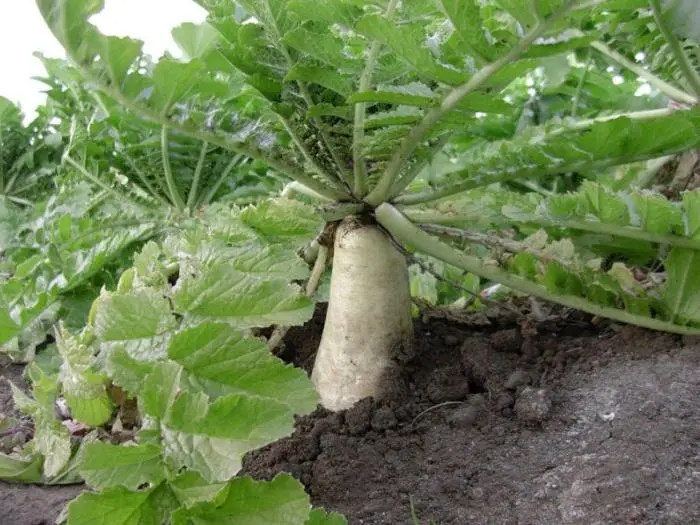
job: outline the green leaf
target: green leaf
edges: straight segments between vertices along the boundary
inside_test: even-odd
[[[464,73],[439,64],[433,57],[428,48],[423,45],[426,35],[422,26],[418,24],[408,24],[399,26],[383,17],[376,15],[367,15],[358,22],[355,28],[358,32],[371,39],[386,45],[403,61],[414,68],[418,73],[432,80],[450,85],[459,85],[466,81],[467,77]]]
[[[250,244],[230,251],[233,267],[238,271],[271,279],[304,280],[308,278],[309,274],[308,266],[292,251],[287,249],[283,246],[273,245],[261,247],[255,244]]]
[[[386,103],[398,105],[428,107],[437,105],[437,99],[431,95],[426,96],[418,94],[412,94],[408,92],[402,92],[397,90],[385,91],[373,91],[357,92],[351,95],[348,99],[348,103],[359,103],[363,102],[378,103]]]
[[[44,456],[43,472],[46,477],[50,478],[58,475],[69,462],[71,455],[71,441],[70,434],[64,426],[58,421],[51,418],[54,415],[43,414],[35,417],[34,421],[35,427],[35,432],[33,442],[35,450]]]
[[[152,371],[153,367],[151,363],[135,359],[133,359],[123,347],[117,347],[110,351],[104,364],[104,370],[114,383],[121,387],[133,395],[139,394],[147,375]]]
[[[188,23],[184,23],[172,30],[172,36],[179,48],[190,58],[198,58],[204,56],[214,48],[220,38],[217,30],[207,23],[198,24]]]
[[[311,318],[313,311],[313,303],[302,294],[299,287],[288,284],[284,281],[262,280],[234,269],[229,264],[219,263],[209,268],[203,273],[193,276],[188,275],[180,278],[173,290],[173,304],[176,311],[188,317],[188,323],[210,321],[225,322],[233,327],[241,329],[279,324],[288,326],[301,324]]]
[[[212,394],[224,394],[239,393],[272,400],[276,402],[286,404],[296,413],[308,413],[316,407],[317,396],[305,373],[301,370],[285,364],[270,354],[269,349],[260,339],[245,337],[223,324],[203,324],[179,333],[172,339],[168,351],[169,357],[182,365],[192,378],[196,378]]]
[[[343,25],[349,28],[353,26],[356,20],[362,12],[361,6],[344,0],[328,0],[322,3],[317,2],[313,0],[289,0],[287,4],[287,8],[292,16],[300,20],[320,22],[330,25],[338,24]]]
[[[142,52],[143,43],[139,41],[128,38],[111,37],[107,38],[102,38],[97,40],[100,45],[100,50],[105,62],[105,67],[107,68],[110,79],[113,84],[118,86],[122,84],[127,75],[128,71]]]
[[[173,515],[173,525],[232,525],[236,524],[257,525],[298,525],[306,523],[310,512],[309,497],[300,483],[287,474],[280,474],[269,482],[256,481],[249,477],[237,478],[228,483],[222,494],[218,496],[215,502],[199,503],[188,509],[180,509]],[[336,520],[332,525],[343,523]],[[328,522],[311,522],[315,523],[330,523]]]
[[[0,344],[3,344],[15,337],[20,333],[21,328],[10,316],[9,312],[5,307],[0,307]]]
[[[94,324],[94,332],[99,341],[107,348],[124,348],[132,359],[150,362],[162,359],[165,355],[165,344],[175,324],[167,298],[160,292],[150,289],[139,289],[126,295],[103,292],[97,301],[97,307]]]
[[[329,66],[342,70],[349,70],[358,69],[360,65],[356,62],[345,58],[343,41],[328,32],[310,32],[303,28],[298,28],[285,34],[282,40],[283,43],[295,49],[312,57]]]
[[[41,456],[37,455],[30,458],[23,458],[11,456],[0,453],[0,479],[10,481],[26,483],[40,483],[42,479],[42,460]]]
[[[318,66],[299,64],[295,64],[288,72],[285,77],[285,81],[300,81],[308,83],[314,83],[336,92],[344,97],[348,97],[353,92],[353,82],[351,78],[330,67]]]
[[[86,445],[81,452],[80,473],[88,485],[97,489],[103,489],[111,487],[123,487],[134,492],[147,482],[151,486],[158,486],[165,478],[165,470],[161,455],[161,450],[159,446],[146,444],[129,446],[123,445],[119,446],[100,442],[94,442]]]
[[[513,139],[494,142],[483,142],[470,149],[450,167],[449,171],[439,183],[444,191],[438,194],[448,195],[455,192],[508,180],[522,179],[549,174],[588,171],[645,160],[683,151],[697,147],[700,143],[700,114],[696,111],[686,111],[648,119],[638,120],[622,117],[600,122],[594,122],[583,131],[565,127],[551,129],[545,128],[533,128]],[[412,202],[410,194],[397,200]]]
[[[344,516],[337,513],[327,513],[322,509],[316,508],[311,511],[308,519],[304,525],[347,525],[347,521]]]
[[[164,484],[155,488],[144,491],[129,491],[123,488],[113,488],[98,493],[84,492],[68,505],[68,525],[161,525],[168,522],[170,511],[177,503],[171,491]]]
[[[187,471],[170,482],[170,488],[184,507],[190,507],[197,503],[203,502],[207,502],[220,499],[220,494],[227,489],[227,483],[218,483],[212,484],[203,479],[197,472]]]
[[[497,0],[498,4],[520,22],[529,27],[534,26],[538,20],[542,20],[548,16],[564,3],[564,0],[539,0],[533,3],[529,2],[523,2],[520,0]]]
[[[139,399],[144,413],[153,417],[160,419],[164,419],[180,391],[180,383],[182,371],[182,367],[171,361],[159,363],[153,367],[152,372],[145,378],[143,387]]]
[[[293,245],[295,249],[301,244],[310,240],[320,231],[323,225],[321,218],[312,207],[297,201],[286,199],[278,199],[274,200],[266,200],[255,206],[248,207],[241,211],[240,218],[246,225],[254,230],[266,243],[275,244],[280,243],[288,245]]]
[[[679,248],[674,248],[664,262],[667,274],[667,282],[663,295],[663,301],[669,316],[673,321],[681,323],[693,322],[700,323],[700,281],[697,277],[700,273],[700,250],[694,250]],[[700,191],[696,190],[684,194],[683,203],[686,212],[685,217],[686,235],[694,239],[700,239]]]
[[[99,426],[105,423],[111,418],[113,406],[106,390],[106,379],[92,370],[92,354],[90,349],[68,333],[61,327],[57,333],[56,341],[58,349],[63,360],[59,376],[63,389],[63,394],[71,410],[72,417],[76,420],[91,426]]]
[[[174,401],[162,425],[164,455],[171,466],[175,469],[186,467],[197,472],[208,482],[227,481],[240,470],[243,454],[291,433],[293,426],[292,414],[287,405],[267,399],[250,397],[243,395],[229,395],[220,397],[210,404],[209,397],[202,393],[194,394],[182,392]]]
[[[495,59],[494,47],[489,43],[484,32],[484,24],[481,15],[479,3],[474,0],[436,0],[436,2],[441,8],[453,26],[459,38],[460,43],[472,54],[480,58],[485,62],[489,62]]]

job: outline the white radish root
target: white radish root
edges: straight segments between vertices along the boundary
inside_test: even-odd
[[[384,384],[392,376],[398,365],[392,357],[411,346],[413,333],[408,273],[405,257],[394,247],[386,234],[373,225],[362,225],[352,218],[343,220],[336,233],[329,302],[322,339],[317,354],[312,377],[323,406],[334,411],[348,408],[361,399],[367,397],[381,398],[390,385]]]

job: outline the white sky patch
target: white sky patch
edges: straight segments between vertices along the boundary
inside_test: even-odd
[[[615,85],[619,85],[623,83],[624,83],[624,77],[620,75],[615,75],[612,80],[613,84]]]
[[[33,56],[33,52],[40,52],[50,57],[64,57],[63,49],[50,32],[39,12],[34,0],[1,0],[0,5],[0,70],[2,74],[0,81],[0,95],[20,104],[28,120],[34,117],[36,107],[44,102],[45,97],[41,92],[44,88],[43,84],[30,78],[46,75],[41,62]],[[145,41],[144,51],[159,58],[166,50],[175,55],[181,54],[169,34],[172,28],[184,22],[203,22],[206,12],[191,0],[107,0],[105,10],[91,20],[106,34],[132,37]]]

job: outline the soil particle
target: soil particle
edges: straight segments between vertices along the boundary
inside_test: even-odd
[[[468,428],[474,425],[479,417],[480,409],[476,406],[467,406],[454,410],[448,418],[450,425],[455,428]]]
[[[535,389],[527,386],[520,394],[515,404],[515,411],[518,418],[522,421],[530,423],[541,423],[547,419],[552,409],[552,393],[547,389]]]
[[[386,525],[411,524],[411,500],[421,523],[447,525],[514,524],[523,525],[657,524],[676,525],[700,523],[700,359],[700,342],[605,322],[595,324],[578,312],[545,311],[546,321],[538,323],[529,318],[526,323],[511,312],[489,311],[472,320],[436,319],[416,323],[416,354],[403,371],[406,388],[384,401],[364,400],[347,412],[334,414],[322,409],[298,419],[294,435],[246,455],[243,471],[266,480],[283,470],[290,471],[304,483],[314,504],[346,514],[350,524]],[[306,329],[293,331],[291,360],[309,370],[319,335]]]
[[[468,381],[466,377],[457,374],[450,368],[441,368],[433,371],[428,381],[427,390],[427,396],[429,400],[435,403],[440,403],[450,401],[456,401],[464,399],[469,392]]]
[[[531,378],[527,372],[522,369],[518,369],[511,373],[508,378],[503,385],[505,389],[511,390],[515,390],[522,385],[528,384],[531,380]]]

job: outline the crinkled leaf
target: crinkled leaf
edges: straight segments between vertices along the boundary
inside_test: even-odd
[[[103,293],[98,300],[94,324],[94,330],[98,340],[109,348],[124,348],[132,359],[144,361],[154,361],[162,358],[165,354],[165,346],[170,330],[176,325],[167,298],[154,289],[141,289],[128,294]]]
[[[219,33],[210,25],[206,23],[198,24],[188,23],[184,23],[172,30],[172,34],[173,38],[182,51],[190,58],[196,58],[201,57],[211,51],[217,43],[219,38]]]
[[[487,62],[495,59],[494,49],[484,33],[484,25],[481,16],[479,4],[476,0],[436,0],[436,2],[445,13],[447,17],[453,25],[460,42],[469,52]]]
[[[71,456],[71,436],[67,429],[58,421],[52,418],[53,414],[45,414],[34,418],[35,428],[34,438],[32,442],[35,450],[44,456],[43,472],[45,476],[50,478],[58,475],[67,464]]]
[[[254,207],[248,207],[241,211],[240,217],[244,224],[255,230],[262,239],[271,244],[281,243],[286,244],[293,244],[296,248],[302,243],[311,240],[320,230],[322,226],[322,220],[312,207],[296,201],[286,199],[266,200]]]
[[[269,482],[256,481],[249,477],[238,478],[229,482],[223,492],[214,502],[197,504],[187,509],[180,509],[174,514],[173,525],[229,525],[245,523],[247,525],[298,525],[306,523],[310,513],[309,497],[299,482],[287,474],[280,474]],[[327,522],[311,522],[315,523],[329,523]]]
[[[689,322],[700,323],[700,278],[700,250],[674,248],[664,263],[668,276],[667,284],[662,297],[671,319],[677,322]],[[700,239],[700,191],[696,190],[685,194],[683,200],[684,207],[687,211],[686,220],[686,235],[694,239]]]
[[[146,483],[156,487],[165,477],[165,469],[162,460],[160,447],[153,445],[120,446],[101,442],[94,442],[85,446],[81,452],[80,473],[90,487],[100,490],[111,487],[123,487],[129,490],[136,490]]]
[[[151,363],[144,361],[132,358],[123,347],[117,347],[110,351],[104,364],[105,371],[116,385],[121,387],[133,395],[139,394],[146,376],[152,371],[153,367]]]
[[[107,525],[162,525],[168,521],[171,510],[178,505],[172,493],[166,485],[161,485],[153,489],[141,491],[129,491],[123,488],[111,488],[99,493],[89,492],[84,492],[68,505],[68,524],[73,525],[92,525],[96,524]]]
[[[180,390],[180,383],[182,371],[182,367],[171,361],[159,363],[153,367],[152,372],[145,378],[143,387],[139,399],[144,413],[150,416],[160,419],[164,419]]]
[[[257,398],[241,395],[229,395],[220,397],[211,403],[209,397],[202,393],[194,394],[182,392],[173,402],[162,425],[164,455],[175,470],[184,466],[197,472],[209,482],[228,480],[240,470],[243,454],[289,434],[293,427],[292,414],[286,404],[277,403],[269,399]]]
[[[205,273],[194,276],[182,276],[173,290],[173,304],[176,311],[186,316],[191,320],[225,322],[236,328],[246,328],[279,324],[290,326],[301,324],[311,318],[313,311],[313,303],[302,294],[300,289],[283,281],[263,280],[235,270],[229,264],[221,263],[208,269]]]
[[[186,471],[170,482],[170,488],[184,507],[190,507],[195,504],[202,502],[208,502],[219,498],[221,493],[228,490],[226,483],[210,483],[205,480],[198,474],[192,471]]]
[[[13,481],[25,483],[40,483],[42,480],[42,458],[38,455],[28,458],[16,457],[0,453],[0,479],[9,481]]]
[[[104,424],[110,419],[113,407],[106,390],[106,379],[92,370],[92,351],[77,339],[62,329],[57,334],[57,346],[63,361],[60,370],[59,378],[61,382],[64,396],[71,410],[72,417],[76,420],[91,426],[98,426]]]
[[[450,85],[458,85],[466,81],[467,77],[464,73],[440,64],[435,59],[423,42],[426,37],[423,26],[416,24],[408,24],[399,26],[383,17],[376,15],[367,15],[360,20],[354,29],[370,39],[378,41],[390,47],[392,51],[406,63],[413,67],[420,74],[432,80]]]
[[[286,404],[297,413],[311,412],[317,404],[317,395],[304,372],[282,362],[273,356],[265,344],[257,338],[245,337],[223,324],[204,324],[178,333],[171,341],[168,351],[169,357],[182,365],[186,371],[212,394],[242,393]]]
[[[665,116],[639,121],[623,118],[593,124],[586,131],[573,133],[565,128],[550,131],[535,128],[511,140],[484,143],[469,150],[466,155],[455,162],[461,168],[457,170],[452,167],[440,185],[459,184],[459,188],[467,189],[506,180],[522,179],[538,175],[583,171],[644,160],[687,150],[700,144],[700,114],[696,111],[684,111]]]

